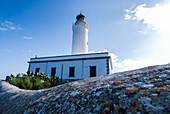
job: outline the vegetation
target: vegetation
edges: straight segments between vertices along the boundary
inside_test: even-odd
[[[28,71],[27,74],[18,74],[15,76],[11,74],[10,76],[6,76],[6,81],[11,84],[16,86],[22,89],[32,90],[36,90],[43,89],[51,87],[58,85],[59,85],[59,77],[55,76],[51,76],[51,78],[47,75],[42,72],[43,73],[38,73],[38,71],[35,75],[32,71]]]

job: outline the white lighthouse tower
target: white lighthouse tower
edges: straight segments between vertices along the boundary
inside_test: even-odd
[[[89,29],[87,25],[86,24],[85,20],[85,16],[80,13],[80,14],[76,16],[76,21],[72,28],[73,32],[72,47],[72,54],[83,54],[88,53],[88,33]]]

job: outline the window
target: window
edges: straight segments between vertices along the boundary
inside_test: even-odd
[[[109,59],[106,59],[106,73],[109,74]]]
[[[96,66],[90,66],[90,77],[96,77]]]
[[[35,73],[35,74],[40,73],[40,68],[36,68]]]
[[[51,76],[55,76],[56,74],[56,67],[52,67],[51,70]]]
[[[75,77],[75,67],[69,67],[69,77]]]

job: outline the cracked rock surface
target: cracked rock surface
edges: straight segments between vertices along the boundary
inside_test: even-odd
[[[136,113],[170,113],[170,64],[165,64],[167,65],[152,66],[140,69],[112,74],[107,76],[101,76],[77,81],[57,86],[52,88],[41,90],[23,90],[11,85],[4,81],[0,81],[0,113],[4,114],[7,113],[25,113],[23,114],[37,113],[41,114],[42,113],[91,113]]]

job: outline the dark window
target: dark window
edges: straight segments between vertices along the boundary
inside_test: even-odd
[[[96,75],[96,66],[90,66],[90,77],[95,77]]]
[[[75,77],[75,67],[69,67],[69,77]]]
[[[109,60],[107,58],[106,60],[106,64],[109,64]]]
[[[51,76],[55,76],[56,74],[56,67],[52,67],[51,70]]]
[[[107,69],[107,74],[109,74],[109,69]]]
[[[40,73],[40,68],[36,68],[35,74]]]
[[[109,74],[109,59],[106,59],[106,73]]]

